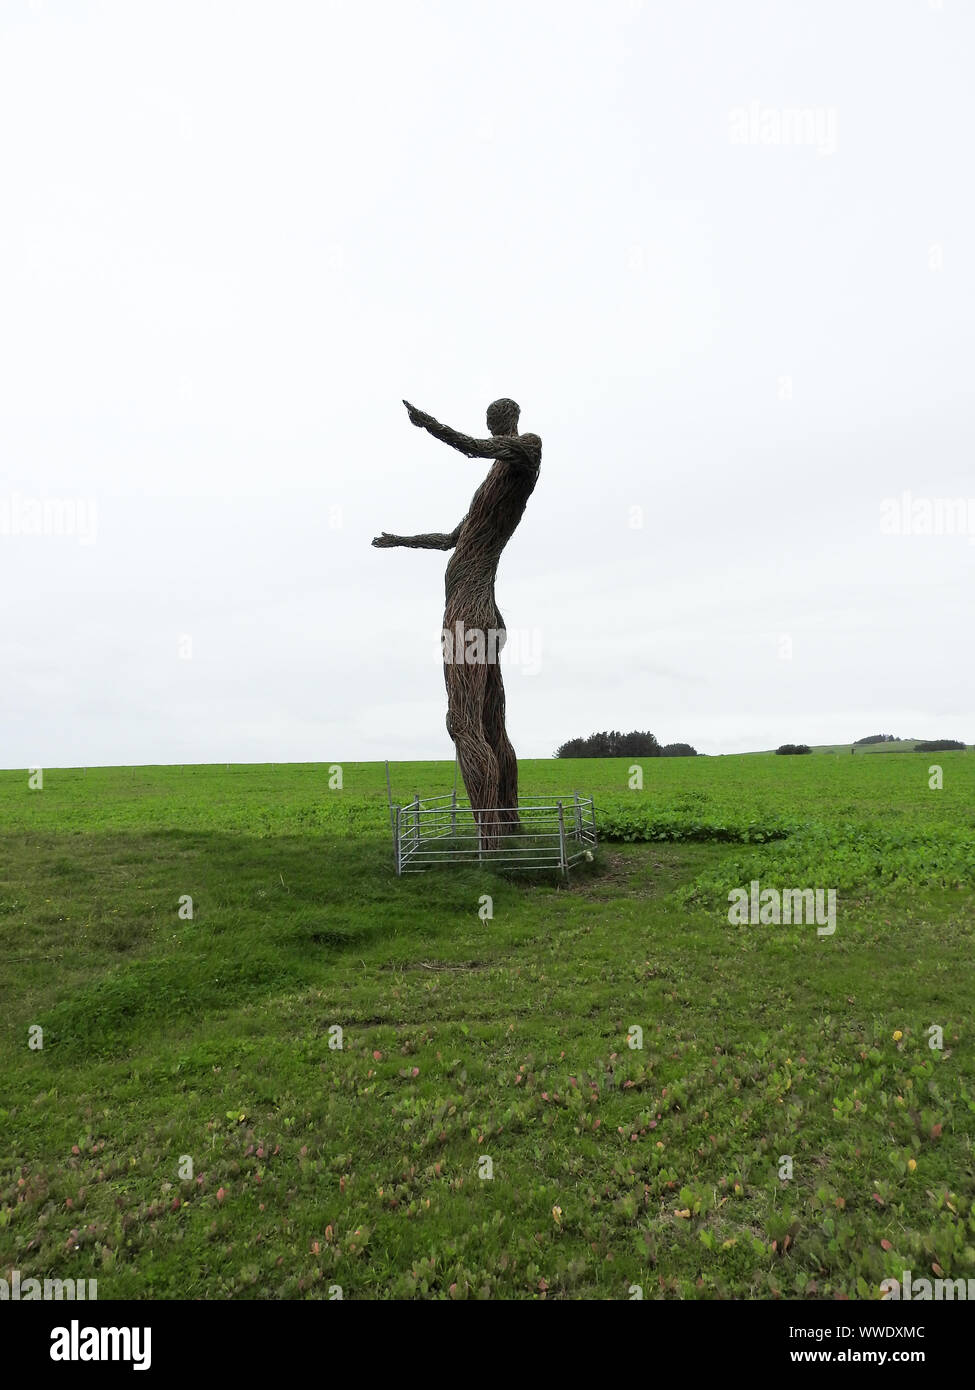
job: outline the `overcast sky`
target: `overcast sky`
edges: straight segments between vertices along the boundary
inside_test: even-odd
[[[0,766],[451,757],[439,651],[445,554],[370,548],[374,534],[453,529],[486,471],[408,424],[403,396],[459,429],[483,436],[486,404],[511,395],[544,445],[540,480],[501,562],[497,593],[509,632],[508,729],[520,757],[548,756],[567,737],[635,727],[715,753],[888,734],[975,740],[974,521],[923,522],[941,499],[973,498],[975,6],[960,0],[516,0],[225,4],[0,0]],[[910,534],[891,534],[890,499],[898,498]]]

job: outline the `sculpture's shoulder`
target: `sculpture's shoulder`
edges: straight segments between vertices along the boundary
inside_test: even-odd
[[[542,450],[542,441],[538,435],[531,433],[518,435],[518,442],[527,458],[538,467],[540,463]]]

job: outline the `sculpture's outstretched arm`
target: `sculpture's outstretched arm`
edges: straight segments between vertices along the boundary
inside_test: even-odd
[[[423,427],[436,438],[461,452],[470,458],[501,459],[515,463],[529,462],[526,452],[519,444],[516,436],[501,436],[484,439],[476,439],[461,433],[442,423],[404,400],[411,422],[418,427]]]
[[[372,541],[372,545],[379,548],[403,547],[442,550],[450,550],[455,546],[463,523],[460,523],[451,534],[430,533],[407,537],[399,536],[384,532]]]

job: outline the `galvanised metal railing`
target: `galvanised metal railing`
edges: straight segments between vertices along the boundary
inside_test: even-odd
[[[570,868],[586,857],[591,858],[598,842],[593,797],[582,797],[577,791],[562,797],[522,797],[517,808],[485,810],[471,807],[467,797],[458,797],[456,790],[450,794],[422,799],[417,795],[406,805],[390,804],[397,875],[420,872],[436,865],[475,863],[520,870],[556,869],[567,880]],[[487,830],[481,820],[485,814],[491,817]],[[514,816],[521,826],[511,826]]]

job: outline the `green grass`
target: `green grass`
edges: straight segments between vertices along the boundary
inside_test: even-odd
[[[615,835],[564,889],[552,876],[504,877],[471,867],[395,879],[381,764],[343,764],[343,790],[329,790],[326,765],[47,770],[42,791],[28,791],[26,773],[0,773],[0,1276],[98,1278],[100,1298],[323,1298],[338,1284],[346,1297],[628,1298],[637,1283],[649,1298],[877,1297],[882,1278],[938,1267],[947,1278],[975,1276],[975,1069],[970,1034],[975,926],[975,753],[846,758],[756,756],[643,760],[643,790],[628,789],[629,760],[523,763],[523,793],[593,792],[601,827]],[[728,891],[757,877],[764,886],[837,888],[838,931],[826,939],[812,926],[729,926]],[[451,764],[396,764],[392,783],[401,800],[450,790]],[[929,764],[944,767],[944,790],[928,788]],[[943,1049],[928,1047],[930,1025],[944,1028]],[[643,1048],[627,1045],[632,1026],[643,1028]],[[44,1048],[27,1046],[39,1024]]]

